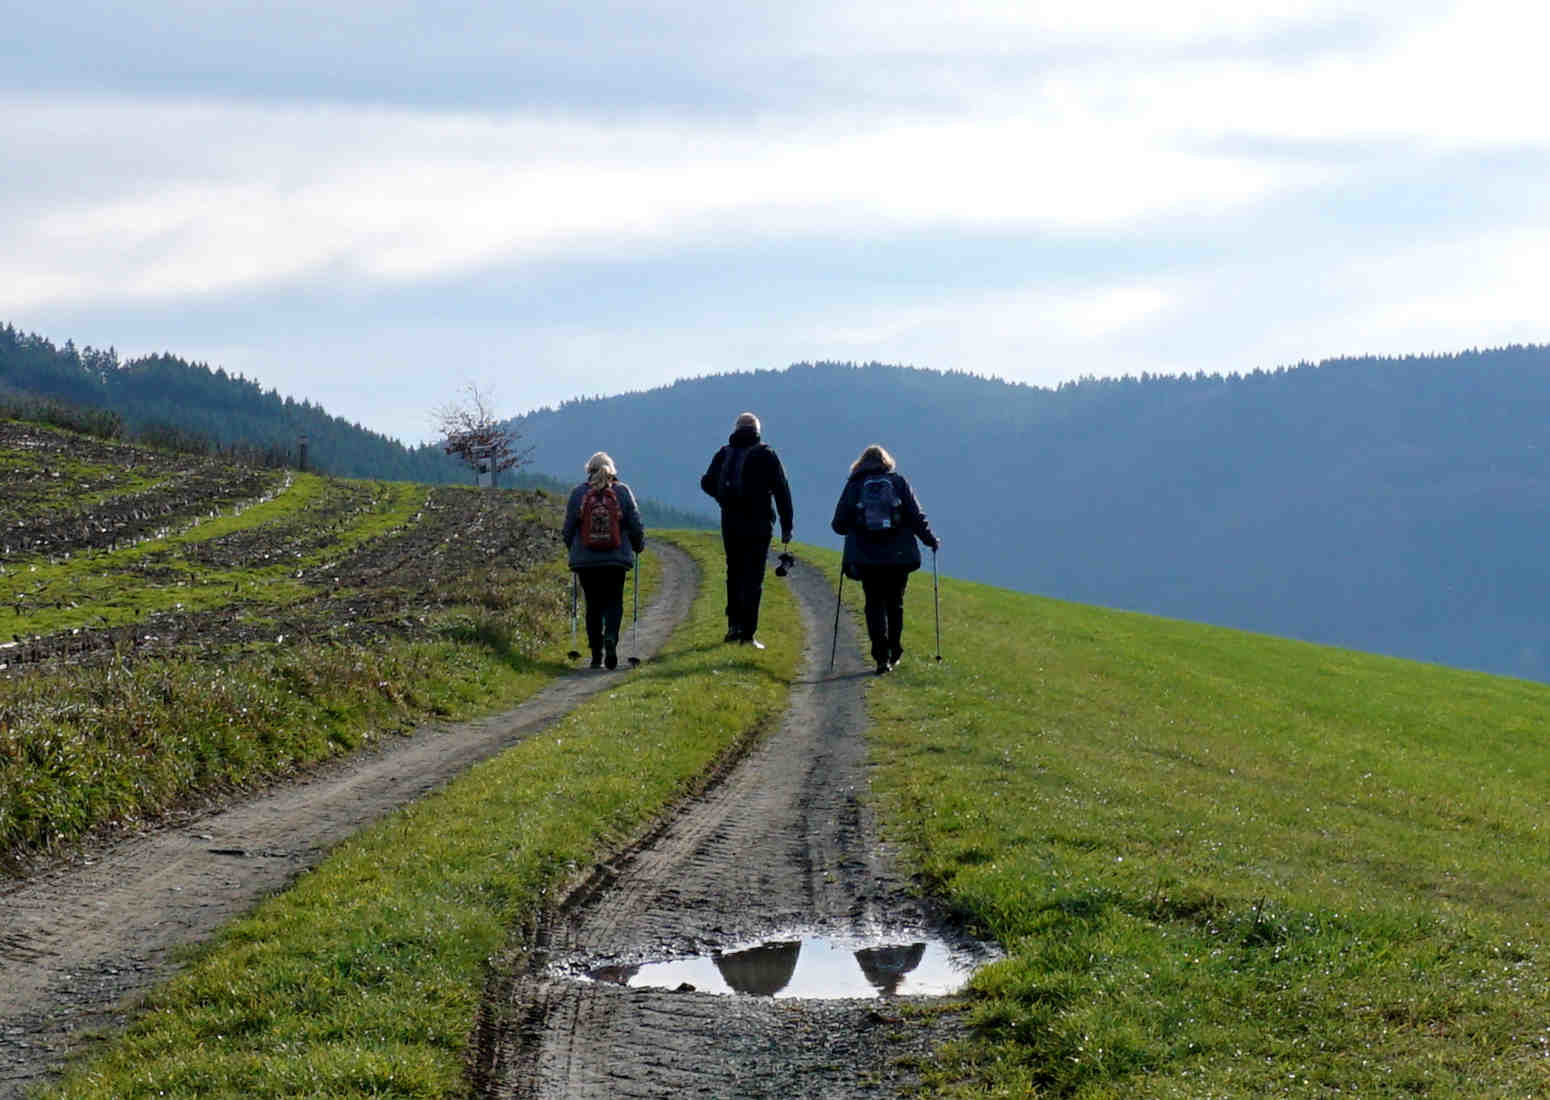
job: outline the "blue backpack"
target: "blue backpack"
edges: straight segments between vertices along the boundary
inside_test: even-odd
[[[891,531],[898,527],[901,503],[891,478],[885,474],[865,478],[860,487],[857,504],[858,516],[857,531],[868,534],[879,534]]]

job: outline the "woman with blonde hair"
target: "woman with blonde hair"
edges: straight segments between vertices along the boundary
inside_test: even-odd
[[[897,472],[895,459],[879,443],[867,446],[853,464],[835,509],[831,529],[845,537],[842,564],[845,575],[861,581],[864,593],[865,617],[877,674],[888,673],[902,658],[903,599],[910,573],[922,565],[917,539],[935,551],[942,543],[932,531],[907,480]]]
[[[617,668],[617,646],[623,614],[623,595],[626,576],[644,546],[644,529],[633,493],[619,478],[613,459],[601,450],[590,457],[585,466],[586,480],[571,491],[561,535],[569,554],[569,564],[585,594],[585,619],[592,668]]]

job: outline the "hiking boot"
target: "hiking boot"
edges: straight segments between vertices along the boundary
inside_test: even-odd
[[[758,650],[762,650],[766,648],[764,643],[751,636],[740,638],[741,643],[749,645]]]
[[[883,675],[888,673],[891,668],[890,664],[886,661],[881,661],[881,660],[876,663],[875,671],[877,675]]]
[[[743,640],[742,631],[734,627],[730,627],[724,637],[724,642],[729,643],[735,643]]]
[[[605,642],[604,665],[609,671],[617,668],[618,660],[615,642]]]
[[[595,669],[603,667],[603,654],[601,649],[593,648],[591,654],[590,668]]]
[[[902,646],[890,646],[889,663],[891,667],[897,667],[902,659],[903,651]]]

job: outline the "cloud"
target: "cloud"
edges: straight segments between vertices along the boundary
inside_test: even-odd
[[[776,120],[751,129],[639,120],[602,122],[408,112],[111,102],[31,103],[12,99],[0,114],[29,120],[24,128],[0,122],[0,134],[49,174],[71,177],[62,203],[41,187],[9,197],[3,275],[16,288],[15,308],[116,298],[151,299],[260,287],[331,271],[344,278],[395,281],[441,276],[491,265],[633,250],[661,252],[713,241],[795,235],[886,235],[925,227],[1034,226],[1064,230],[1223,209],[1314,180],[1318,172],[1269,168],[1249,157],[1214,150],[1169,148],[1118,124],[1101,129],[1017,118]],[[78,166],[92,157],[122,166],[124,172],[82,184]]]
[[[1243,43],[1283,35],[1291,29],[1346,21],[1350,13],[1349,5],[1328,0],[1288,0],[1278,3],[1223,3],[1216,0],[1171,0],[1166,5],[1139,0],[1095,0],[1081,4],[1011,0],[971,0],[947,6],[924,0],[906,0],[886,6],[886,19],[878,5],[861,3],[833,4],[814,12],[814,44],[830,43],[835,50],[851,50],[859,42],[861,52],[906,54],[924,52],[1019,52],[1052,44],[1067,49],[1092,42],[1120,48],[1141,44],[1166,47],[1205,41]]]
[[[670,0],[503,9],[473,4],[248,2],[11,6],[0,57],[0,321],[49,326],[58,338],[207,357],[386,429],[416,436],[427,361],[526,378],[511,394],[525,406],[713,370],[779,366],[798,358],[888,359],[1048,382],[1082,373],[1238,369],[1353,351],[1409,351],[1535,338],[1534,253],[1549,229],[1541,193],[1550,140],[1536,85],[1545,14],[1504,4],[1182,3],[818,3],[716,5]],[[363,361],[386,382],[358,396]]]
[[[1421,243],[1393,253],[1354,261],[1346,277],[1367,291],[1353,303],[1346,339],[1354,342],[1397,331],[1409,333],[1415,347],[1444,347],[1460,333],[1474,332],[1482,335],[1468,346],[1486,346],[1516,342],[1544,342],[1547,328],[1542,316],[1546,256],[1550,254],[1550,218],[1549,214],[1536,230],[1486,233],[1464,239]]]
[[[957,72],[965,100],[909,110],[841,100],[822,113],[781,110],[776,89],[763,115],[719,119],[697,112],[597,113],[580,90],[573,110],[373,106],[341,101],[302,106],[236,99],[15,95],[0,101],[0,140],[17,153],[7,183],[4,277],[16,288],[13,308],[217,293],[326,276],[389,283],[625,250],[661,255],[707,243],[781,236],[881,237],[932,228],[1079,233],[1229,212],[1298,192],[1342,187],[1349,166],[1290,154],[1297,144],[1542,142],[1549,124],[1526,89],[1530,44],[1508,45],[1505,66],[1449,50],[1451,42],[1485,43],[1477,17],[1404,8],[1370,20],[1372,34],[1292,50],[1272,63],[1246,45],[1299,27],[1340,25],[1340,6],[1093,3],[1079,6],[979,2],[949,9],[914,2],[880,13],[863,4],[755,8],[733,15],[682,3],[578,9],[495,26],[484,9],[454,9],[432,21],[414,5],[155,5],[98,13],[130,39],[181,26],[216,57],[247,29],[288,57],[358,39],[379,66],[412,51],[404,32],[426,30],[431,59],[578,50],[597,31],[592,68],[641,53],[681,58],[696,45],[714,45],[707,72],[734,56],[799,59],[825,54],[827,73],[872,69]],[[996,68],[982,79],[972,62],[996,50],[1041,61],[1022,79]],[[1226,43],[1201,56],[1181,47],[1202,41]]]
[[[1095,361],[1106,361],[1115,340],[1128,330],[1141,326],[1167,310],[1171,293],[1161,285],[1098,285],[1086,291],[1048,287],[974,296],[962,294],[933,300],[896,302],[874,309],[836,309],[825,315],[796,319],[792,340],[813,350],[803,358],[912,363],[941,369],[982,370],[981,364],[996,363],[1003,377],[1049,385],[1090,372]]]

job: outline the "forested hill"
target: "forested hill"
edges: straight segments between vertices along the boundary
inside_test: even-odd
[[[1054,596],[1550,681],[1550,640],[1544,631],[1550,588],[1544,557],[1550,530],[1550,347],[1533,346],[1404,359],[1352,358],[1244,374],[1088,380],[1048,390],[953,373],[878,365],[802,364],[783,370],[704,377],[645,392],[572,402],[516,421],[534,450],[534,469],[573,473],[594,449],[608,449],[637,490],[681,507],[705,508],[697,481],[740,410],[754,410],[788,468],[796,498],[798,539],[835,543],[827,528],[847,467],[867,442],[893,449],[945,543],[940,566],[956,575]]]
[[[114,350],[78,349],[71,340],[58,347],[46,338],[0,325],[0,417],[8,406],[40,401],[58,403],[66,414],[62,426],[188,449],[211,446],[278,464],[297,464],[301,436],[307,436],[307,468],[330,475],[430,483],[468,483],[471,471],[435,443],[412,447],[328,413],[320,406],[264,389],[255,381],[166,354],[121,361]],[[698,503],[689,511],[675,509],[647,496],[640,498],[641,510],[653,526],[700,527],[710,525],[709,509]],[[530,470],[517,470],[502,476],[501,485],[567,493],[578,477],[552,477]]]
[[[224,449],[239,445],[250,450],[296,456],[300,435],[308,436],[308,466],[329,474],[442,483],[468,480],[468,471],[433,446],[407,448],[400,442],[327,413],[322,407],[263,389],[254,381],[165,353],[121,362],[114,350],[79,349],[69,340],[61,348],[39,335],[22,333],[8,325],[0,327],[0,392],[53,400],[77,407],[110,409],[134,436],[169,432],[200,437]]]

